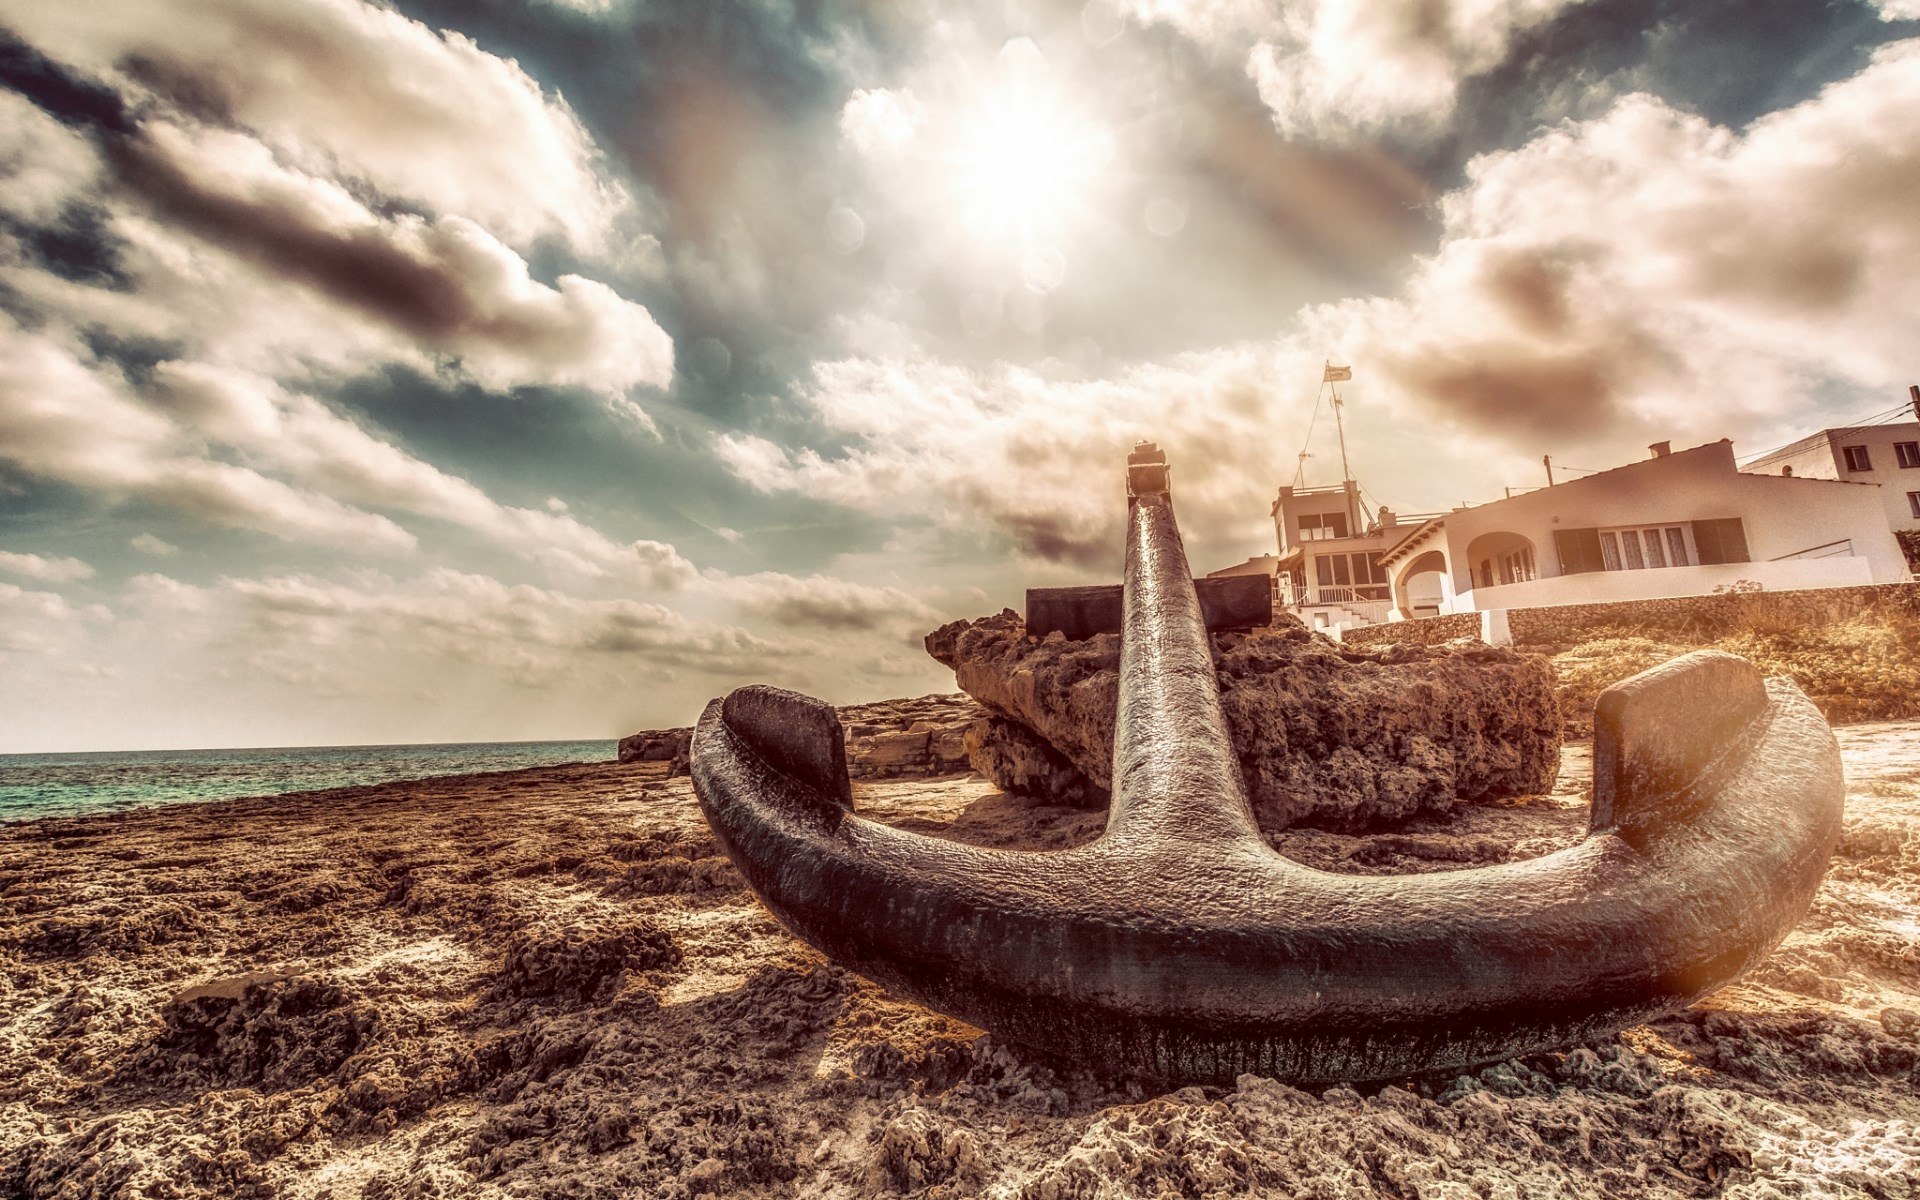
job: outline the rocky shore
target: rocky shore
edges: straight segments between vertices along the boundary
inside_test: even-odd
[[[847,758],[850,775],[856,779],[887,779],[944,775],[972,771],[965,740],[966,731],[984,715],[980,706],[964,694],[935,694],[912,699],[900,699],[844,706],[837,711],[847,735]],[[670,777],[686,775],[691,726],[661,730],[642,730],[619,740],[618,759],[624,763],[666,763]]]
[[[1605,1040],[1456,1075],[1308,1092],[1248,1076],[1231,1088],[1159,1088],[1129,1077],[1124,1063],[1048,1062],[885,994],[783,935],[717,854],[686,783],[662,763],[561,767],[0,826],[0,1195],[28,1197],[942,1197],[1337,1197],[1914,1196],[1920,1167],[1920,725],[1842,729],[1850,786],[1847,831],[1819,899],[1796,934],[1747,979],[1688,1011]],[[1331,871],[1441,871],[1543,853],[1580,835],[1586,750],[1571,746],[1552,794],[1430,812],[1376,836],[1294,827],[1273,835],[1283,852]],[[880,820],[977,843],[1046,849],[1096,836],[1100,814],[1006,795],[974,776],[856,782],[856,805]]]

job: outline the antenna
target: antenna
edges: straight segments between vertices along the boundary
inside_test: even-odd
[[[1343,484],[1347,497],[1349,510],[1347,517],[1350,528],[1358,530],[1360,514],[1357,510],[1358,501],[1350,467],[1344,435],[1344,427],[1342,418],[1343,404],[1335,382],[1328,378],[1334,375],[1330,361],[1323,362],[1323,379],[1331,394],[1331,405],[1335,419],[1342,460]]]

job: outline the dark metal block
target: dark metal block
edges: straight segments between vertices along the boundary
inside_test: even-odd
[[[1029,636],[1042,637],[1058,629],[1070,640],[1082,640],[1100,633],[1116,633],[1122,630],[1123,590],[1121,584],[1029,589],[1026,594],[1026,623]],[[1203,621],[1208,630],[1246,629],[1270,626],[1273,616],[1271,579],[1263,574],[1194,579]]]

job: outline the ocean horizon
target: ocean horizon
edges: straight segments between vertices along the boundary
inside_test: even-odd
[[[442,776],[614,760],[617,753],[617,739],[596,740],[75,752],[0,755],[0,823],[116,812],[134,808],[370,785]]]

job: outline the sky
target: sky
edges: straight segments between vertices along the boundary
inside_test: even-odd
[[[1743,455],[1901,403],[1920,359],[1920,0],[1093,0],[1089,3],[814,0],[66,0],[0,1],[0,752],[594,738],[690,722],[709,698],[758,680],[845,702],[952,690],[920,639],[940,622],[1020,607],[1025,587],[1117,580],[1124,524],[1123,457],[1139,438],[1167,448],[1189,557],[1201,572],[1274,550],[1269,507],[1278,485],[1341,478],[1319,397],[1324,364],[1351,365],[1343,415],[1352,468],[1373,504],[1431,512],[1538,482],[1541,455],[1587,470],[1729,436]]]

